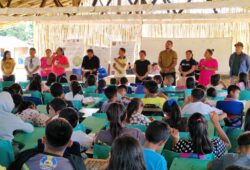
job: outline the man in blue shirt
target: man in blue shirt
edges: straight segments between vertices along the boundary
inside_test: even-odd
[[[165,122],[159,121],[153,121],[153,122],[149,124],[148,128],[147,128],[145,136],[146,136],[146,141],[144,145],[144,157],[146,165],[146,169],[149,170],[167,170],[167,163],[164,157],[159,154],[155,151],[160,150],[161,150],[163,146],[164,146],[170,135],[169,132],[169,127]]]

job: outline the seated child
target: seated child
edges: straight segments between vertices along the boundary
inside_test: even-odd
[[[219,117],[217,113],[213,112],[211,113],[210,114],[210,118],[218,134],[219,138],[214,138],[210,139],[208,135],[208,123],[205,117],[200,113],[193,113],[190,117],[188,121],[188,128],[190,139],[180,139],[178,130],[174,129],[171,130],[171,133],[173,141],[173,150],[174,152],[183,153],[190,154],[188,155],[182,155],[188,158],[191,157],[193,158],[195,156],[199,159],[201,159],[201,156],[207,154],[213,153],[215,156],[219,158],[224,155],[227,150],[231,148],[231,144],[230,141],[225,133],[221,127],[219,121]]]
[[[222,81],[221,80],[220,74],[215,74],[211,76],[211,84],[208,85],[208,88],[211,87],[215,88],[217,90],[222,90],[226,89],[226,86],[224,82]]]
[[[72,141],[77,142],[79,143],[81,147],[81,151],[85,151],[90,146],[93,141],[93,138],[89,136],[80,130],[74,130],[72,134],[71,139]],[[71,108],[66,108],[62,110],[61,110],[58,117],[66,119],[71,125],[73,128],[77,127],[78,123],[79,123],[79,119],[78,114],[75,109]]]
[[[128,124],[137,125],[144,125],[148,126],[150,122],[150,120],[145,116],[141,114],[143,110],[143,105],[142,101],[138,98],[133,98],[129,104],[127,105],[126,112],[127,116],[126,117],[126,121]]]
[[[47,86],[51,86],[52,84],[57,82],[57,78],[56,74],[52,73],[48,73],[50,74],[48,75],[46,84]]]
[[[112,86],[116,86],[117,85],[117,81],[116,78],[111,78],[110,81],[110,85]]]
[[[58,79],[58,83],[64,84],[68,83],[68,81],[66,77],[62,76],[58,76],[57,79]]]
[[[186,97],[189,97],[191,94],[192,89],[196,88],[195,87],[195,79],[192,77],[188,77],[186,80],[186,87],[185,94],[186,92]]]
[[[163,109],[164,115],[164,121],[172,128],[178,129],[179,131],[184,132],[187,130],[187,118],[185,117],[181,117],[181,111],[179,106],[176,101],[177,100],[171,99],[164,103]]]
[[[157,84],[159,89],[160,87],[161,89],[162,83],[162,79],[161,75],[155,75],[153,78],[153,79]]]
[[[144,90],[145,96],[146,97],[142,98],[142,103],[143,101],[144,106],[148,104],[152,104],[161,108],[163,108],[163,106],[166,100],[166,98],[160,97],[158,93],[158,86],[156,82],[151,80],[152,81],[146,81],[144,86]]]
[[[171,75],[166,75],[165,77],[164,75],[163,84],[162,90],[169,91],[174,91],[175,89],[174,85],[173,87],[172,85],[174,81],[174,77]]]
[[[104,94],[104,90],[106,87],[106,81],[104,79],[100,79],[98,82],[98,86],[96,92],[98,94]]]
[[[29,101],[23,101],[20,105],[17,110],[17,114],[15,114],[23,120],[23,121],[31,123],[35,126],[45,126],[49,119],[49,116],[44,114],[45,113],[39,113],[39,111],[37,109],[35,104]]]
[[[69,77],[70,82],[75,81],[77,81],[77,75],[70,75],[70,79]]]
[[[131,98],[126,97],[127,91],[127,87],[125,85],[121,85],[117,87],[118,97],[118,101],[120,101],[125,102],[123,103],[127,105],[131,100],[129,99]]]
[[[218,101],[214,100],[217,96],[217,93],[215,88],[213,87],[211,87],[207,89],[207,98],[206,103],[213,107],[216,107],[217,102]]]
[[[71,155],[64,157],[64,152],[66,148],[72,145],[71,137],[73,130],[71,126],[66,119],[59,118],[49,122],[45,129],[45,136],[42,140],[45,146],[43,151],[36,149],[27,150],[19,154],[14,162],[10,165],[9,169],[11,170],[30,169],[35,170],[41,169],[68,170],[72,170],[76,169],[75,166],[79,169],[85,170],[86,169],[82,158],[75,155]]]
[[[250,108],[248,108],[246,113],[244,125],[244,131],[250,131]]]
[[[85,82],[86,87],[85,92],[88,93],[96,93],[96,79],[95,75],[91,74],[90,74],[87,79],[86,84]]]
[[[150,123],[145,133],[146,139],[144,146],[144,157],[146,165],[146,169],[149,170],[167,170],[167,163],[164,157],[158,153],[156,152],[159,151],[164,147],[164,146],[168,139],[170,135],[169,132],[170,130],[169,125],[161,121],[154,121]]]
[[[223,156],[219,159],[216,159],[212,161],[208,164],[208,169],[213,170],[222,170],[232,165],[236,165],[246,167],[250,167],[250,132],[246,132],[242,134],[241,134],[237,140],[238,146],[238,153],[229,153]]]
[[[78,101],[82,101],[84,98],[81,85],[76,81],[72,81],[70,85],[70,89],[71,91],[65,95],[65,99],[69,101],[78,100]]]
[[[129,84],[128,79],[126,77],[122,77],[120,80],[120,84],[123,85],[125,85],[127,88],[127,92],[128,94],[132,94],[132,88]]]
[[[248,78],[246,73],[243,72],[239,74],[239,83],[238,81],[237,86],[241,89],[239,90],[244,90],[248,89],[248,85],[247,87],[248,83]]]
[[[67,103],[63,100],[59,98],[56,98],[52,100],[49,104],[49,109],[47,111],[49,114],[50,119],[53,119],[58,118],[59,114],[61,111],[62,110],[66,108],[67,108]]]
[[[27,91],[34,91],[45,92],[49,91],[49,87],[45,84],[42,82],[42,79],[40,75],[36,75],[27,87],[27,89],[26,87]]]

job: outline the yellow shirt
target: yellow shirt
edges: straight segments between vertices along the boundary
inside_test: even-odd
[[[165,49],[164,51],[161,51],[159,55],[159,61],[162,61],[158,63],[160,64],[158,65],[162,68],[161,69],[170,67],[173,64],[174,60],[177,60],[177,53],[173,50],[172,50],[169,52],[168,53]],[[175,68],[173,68],[168,72],[175,72]],[[164,72],[162,69],[161,72]]]
[[[0,170],[6,170],[6,168],[1,166],[0,164]]]
[[[117,69],[121,71],[121,73],[119,73],[119,72],[115,70],[115,77],[122,77],[126,76],[126,70],[127,62],[127,58],[123,58],[119,57],[117,58],[120,63],[122,64],[126,64],[126,66],[124,68],[119,65],[115,60],[114,62],[115,64]]]
[[[13,72],[15,65],[15,60],[13,59],[5,59],[7,60],[2,60],[1,67],[2,70],[4,75],[11,75]]]
[[[142,98],[142,101],[144,105],[151,104],[153,104],[161,108],[163,108],[163,106],[166,101],[167,100],[161,97],[150,97],[148,98]]]

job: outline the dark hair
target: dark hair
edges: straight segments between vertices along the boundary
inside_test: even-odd
[[[93,49],[89,49],[88,48],[87,53],[94,53]]]
[[[152,62],[152,67],[156,66],[157,65],[159,64],[155,62],[153,64]]]
[[[8,51],[4,51],[3,57],[2,61],[4,61],[8,58],[6,57],[8,53],[10,54],[12,52]]]
[[[72,81],[77,81],[77,75],[70,75],[70,76],[69,80]]]
[[[244,127],[244,131],[250,131],[250,108],[248,108],[247,113],[246,111],[245,122]]]
[[[211,76],[211,85],[216,86],[219,84],[220,80],[220,74],[215,74]]]
[[[192,55],[191,61],[193,58],[193,51],[191,50],[186,50],[186,53],[191,53]]]
[[[73,97],[78,94],[82,94],[82,88],[80,84],[76,81],[72,81],[70,87],[71,85],[71,90],[73,94]]]
[[[23,100],[23,99],[22,95],[18,94],[14,94],[12,97],[13,99],[14,105],[15,103],[15,108],[17,108],[22,104]]]
[[[143,53],[146,57],[146,51],[144,50],[142,50],[138,53]]]
[[[195,88],[195,81],[193,77],[188,77],[186,80],[186,87],[187,89],[191,89]]]
[[[28,90],[31,91],[37,91],[42,92],[42,86],[41,88],[42,84],[42,79],[40,75],[35,75],[33,79],[29,85],[29,86]]]
[[[64,119],[60,118],[52,120],[46,125],[45,132],[45,133],[47,144],[57,150],[63,150],[71,138],[72,133],[73,131],[72,127],[69,123],[69,122]]]
[[[126,49],[124,48],[120,48],[119,50],[125,53],[126,53]]]
[[[117,87],[117,90],[124,89],[125,89],[127,93],[128,89],[127,86],[123,85],[121,85]]]
[[[236,85],[230,85],[227,90],[228,95],[230,95],[231,92],[234,92],[238,90],[239,92],[240,90],[240,88]]]
[[[58,82],[61,83],[68,83],[68,82],[67,78],[63,76],[58,76],[60,77],[56,77],[58,78]]]
[[[16,83],[12,84],[12,85],[8,87],[4,87],[3,91],[7,91],[8,92],[12,95],[17,94],[21,94],[22,96],[23,92],[22,88],[19,84]]]
[[[110,154],[111,156],[107,170],[146,170],[145,164],[142,147],[136,139],[128,135],[123,135],[119,137],[113,142]]]
[[[250,168],[246,166],[235,165],[231,165],[227,167],[226,166],[225,170],[250,170]]]
[[[201,89],[205,91],[208,89],[203,85],[198,85],[195,87]]]
[[[51,95],[54,97],[59,97],[63,94],[64,94],[63,86],[59,83],[54,83],[50,88]]]
[[[171,40],[167,40],[167,44],[168,42],[171,43],[173,46],[173,41]]]
[[[214,49],[207,49],[206,52],[207,52],[212,56],[214,52]]]
[[[207,95],[208,97],[212,97],[213,98],[217,96],[217,93],[215,88],[211,87],[207,89]]]
[[[102,89],[106,87],[106,81],[104,79],[100,79],[98,82],[98,89]]]
[[[15,94],[14,89],[12,89],[8,87],[4,87],[3,90],[3,91],[7,92],[12,96]]]
[[[154,81],[160,81],[160,85],[162,82],[163,81],[161,76],[159,75],[155,75],[153,78]]]
[[[107,113],[106,111],[107,117],[108,121],[109,119],[110,127],[110,132],[113,140],[117,138],[116,137],[120,136],[122,129],[123,129],[122,122],[125,120],[126,116],[123,105],[119,103],[112,103],[108,108]]]
[[[59,51],[60,49],[62,53],[63,56],[64,54],[64,49],[62,47],[58,47]]]
[[[77,111],[73,108],[66,108],[62,110],[61,110],[59,114],[59,117],[62,118],[66,119],[71,125],[74,129],[77,125],[79,121],[79,117]]]
[[[35,105],[33,102],[29,101],[23,101],[19,106],[17,109],[16,113],[20,114],[25,110],[29,108],[30,108],[30,107]]]
[[[167,141],[170,135],[169,132],[169,128],[168,124],[164,123],[166,122],[160,121],[154,121],[150,123],[146,130],[145,136],[147,141],[152,142],[150,143],[156,144],[162,141]]]
[[[95,75],[91,74],[90,74],[87,79],[87,85],[90,86],[94,86],[96,82],[96,78]]]
[[[204,90],[199,88],[196,88],[192,90],[191,95],[196,101],[201,101],[203,98],[204,100],[205,94]]]
[[[116,78],[111,78],[110,81],[111,86],[112,85],[116,85],[117,83],[117,82]]]
[[[237,140],[238,145],[239,147],[244,146],[250,146],[250,132],[248,131],[249,132],[245,132],[240,135]]]
[[[188,126],[190,137],[192,141],[192,148],[194,152],[194,153],[201,154],[207,154],[211,153],[213,149],[212,146],[212,145],[208,137],[208,123],[204,116],[200,113],[195,113],[191,115],[188,121]]]
[[[158,86],[156,82],[151,80],[152,81],[145,81],[144,88],[146,88],[149,92],[149,93],[153,94],[157,93],[158,89]]]
[[[110,100],[111,99],[115,97],[116,95],[117,97],[117,88],[114,86],[108,86],[104,91],[105,96]]]
[[[169,125],[173,128],[176,128],[177,130],[177,126],[178,122],[181,118],[181,113],[180,108],[176,101],[173,99],[169,99],[171,100],[166,101],[163,106],[163,110],[164,114],[165,114],[170,118],[167,121]]]
[[[243,82],[246,88],[248,80],[247,73],[241,72],[239,75],[239,82]]]
[[[127,82],[128,84],[128,79],[126,77],[122,77],[120,80],[121,85],[126,85]]]
[[[52,73],[48,73],[50,74],[48,75],[46,84],[47,86],[51,86],[53,83],[57,82],[57,78],[56,74],[55,74],[51,72]]]
[[[56,98],[52,100],[49,104],[55,111],[56,112],[66,108],[67,106],[67,104],[64,100],[59,98]]]
[[[36,49],[33,47],[28,50],[36,52]]]
[[[126,122],[129,123],[130,123],[130,119],[132,115],[137,113],[139,109],[140,105],[142,105],[142,101],[138,98],[133,98],[127,106],[126,109]]]

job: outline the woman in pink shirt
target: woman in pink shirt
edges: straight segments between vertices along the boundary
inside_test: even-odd
[[[198,65],[199,71],[200,69],[200,74],[198,84],[201,85],[208,86],[206,85],[210,84],[210,80],[211,76],[215,74],[215,73],[218,69],[218,64],[217,60],[212,57],[213,55],[214,50],[212,49],[207,49],[204,55],[205,59],[201,59]]]
[[[69,67],[69,62],[67,57],[65,55],[64,57],[64,52],[62,48],[60,47],[58,48],[57,48],[56,52],[53,56],[52,65],[52,72],[56,74],[56,75],[60,77],[61,76],[66,76],[66,72],[65,69]]]
[[[40,72],[42,79],[43,80],[47,80],[47,77],[52,70],[51,71],[52,65],[52,58],[51,53],[52,53],[50,49],[46,49],[45,54],[46,52],[46,56],[42,57],[40,60],[41,64],[41,68]]]

